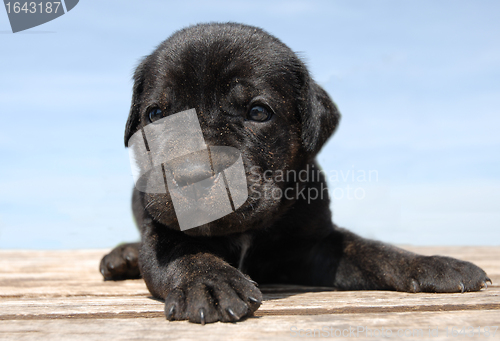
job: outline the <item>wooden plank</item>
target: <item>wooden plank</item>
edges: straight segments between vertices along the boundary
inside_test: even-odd
[[[500,310],[500,287],[492,287],[487,290],[476,293],[452,294],[431,294],[421,293],[415,294],[375,291],[339,292],[341,291],[326,292],[275,294],[264,294],[265,300],[255,316],[317,315],[330,314],[400,312],[468,311],[487,310]],[[89,296],[5,298],[1,300],[0,320],[26,320],[66,318],[113,318],[163,317],[163,302],[149,298],[145,295],[135,297],[130,296]]]
[[[453,294],[415,294],[381,291],[363,291],[349,292],[333,291],[328,288],[310,288],[295,286],[262,286],[264,301],[256,316],[238,324],[217,323],[203,327],[185,322],[167,322],[163,315],[163,303],[151,298],[142,280],[136,280],[115,282],[103,280],[98,270],[99,260],[107,250],[41,251],[0,251],[0,339],[84,339],[88,340],[117,339],[155,339],[159,338],[192,339],[270,339],[277,340],[294,338],[294,325],[298,330],[330,328],[334,330],[360,326],[373,329],[390,328],[394,334],[400,329],[440,329],[439,335],[432,340],[457,340],[452,336],[446,336],[444,327],[500,325],[500,247],[404,247],[418,253],[448,255],[472,261],[485,269],[495,284],[487,289],[475,293]],[[374,337],[360,334],[355,337],[362,339]]]
[[[137,280],[114,282],[104,282],[99,271],[100,258],[110,250],[82,250],[60,251],[9,251],[1,250],[0,255],[0,297],[39,297],[43,296],[52,297],[82,296],[135,295],[148,295],[149,291],[142,280]]]
[[[334,337],[323,335],[325,339],[337,339],[334,334],[347,330],[346,338],[360,340],[398,339],[405,340],[498,340],[500,331],[494,336],[486,337],[477,335],[479,325],[483,334],[485,326],[498,325],[500,314],[496,311],[487,310],[473,314],[467,311],[445,312],[388,313],[299,316],[269,316],[257,318],[251,318],[239,323],[216,323],[203,326],[181,321],[170,322],[162,318],[106,319],[77,319],[0,321],[0,339],[5,340],[168,340],[172,339],[179,340],[282,340],[299,339],[295,333],[301,331],[302,337],[309,330],[318,333],[323,330],[331,331]],[[464,327],[476,327],[476,335],[472,337],[466,336],[459,337],[447,336],[445,328],[450,332],[453,327]],[[386,338],[377,337],[368,333],[369,328],[373,333],[383,330],[385,334],[391,329],[391,336]],[[433,330],[438,329],[438,334],[429,337],[429,328]],[[365,328],[364,332],[357,333],[358,327]],[[404,335],[398,337],[398,332]],[[351,335],[350,330],[356,331]]]

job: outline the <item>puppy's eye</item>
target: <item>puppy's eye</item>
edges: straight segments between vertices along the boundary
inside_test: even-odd
[[[251,120],[259,122],[264,122],[270,119],[272,115],[272,113],[266,108],[262,106],[257,105],[257,106],[252,107],[249,112],[248,117]]]
[[[160,109],[156,108],[149,112],[149,118],[150,122],[154,122],[164,117],[162,112]]]

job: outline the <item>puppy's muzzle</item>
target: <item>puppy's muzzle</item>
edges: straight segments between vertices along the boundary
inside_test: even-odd
[[[248,199],[248,193],[246,175],[240,152],[235,148],[227,146],[206,146],[195,109],[191,109],[158,120],[142,128],[131,136],[128,143],[131,159],[132,170],[137,190],[147,193],[169,193],[181,231],[208,223],[231,213],[240,207]]]

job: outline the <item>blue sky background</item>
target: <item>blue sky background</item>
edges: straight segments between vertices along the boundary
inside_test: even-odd
[[[395,243],[423,245],[499,245],[500,235],[500,38],[500,1],[198,1],[81,1],[71,12],[51,22],[24,32],[12,34],[6,12],[0,9],[0,248],[22,248],[51,249],[111,247],[122,241],[132,241],[138,238],[130,210],[130,196],[133,183],[126,150],[123,145],[123,131],[129,108],[132,88],[131,75],[139,60],[173,32],[190,24],[213,21],[234,21],[259,26],[278,37],[303,57],[315,78],[331,95],[343,115],[339,130],[318,156],[323,169],[339,177],[329,179],[336,198],[332,204],[335,222],[362,235]],[[372,170],[378,174],[365,182],[351,178]]]

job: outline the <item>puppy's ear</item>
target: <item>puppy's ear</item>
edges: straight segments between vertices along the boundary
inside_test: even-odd
[[[336,106],[323,88],[318,85],[312,79],[309,81],[308,94],[306,98],[308,102],[307,108],[303,114],[302,119],[302,140],[307,152],[312,156],[316,155],[329,137],[333,134],[339,123],[340,118],[340,114]]]
[[[125,129],[125,135],[124,137],[125,147],[128,147],[128,141],[135,132],[137,127],[139,124],[141,119],[140,108],[140,102],[142,93],[144,89],[145,59],[138,65],[135,71],[133,78],[134,82],[132,100],[131,106],[128,118]]]

